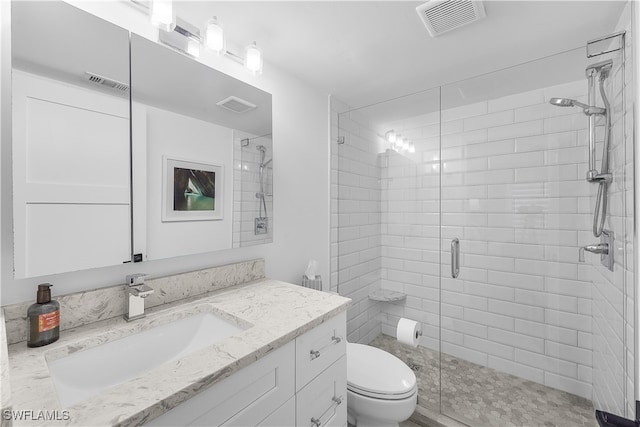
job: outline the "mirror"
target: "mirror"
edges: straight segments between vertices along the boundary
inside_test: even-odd
[[[162,259],[272,242],[272,115],[270,94],[217,71],[167,47],[138,36],[130,32],[63,2],[53,1],[12,1],[12,129],[14,278],[19,279],[121,264],[125,262]]]
[[[119,264],[131,260],[129,97],[129,35],[127,31],[62,2],[31,2],[15,1],[11,3],[12,17],[12,114],[14,261],[14,277],[24,278]]]
[[[272,210],[271,195],[272,148],[271,137],[272,112],[270,94],[204,65],[181,53],[133,34],[131,38],[132,125],[134,233],[134,253],[141,254],[145,261],[188,255],[268,242],[272,235],[270,220]]]

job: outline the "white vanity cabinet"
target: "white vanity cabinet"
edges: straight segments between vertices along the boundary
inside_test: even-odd
[[[274,427],[297,426],[323,427],[328,426],[345,426],[347,417],[346,404],[346,313],[343,312],[255,362],[149,422],[147,426],[270,426]]]

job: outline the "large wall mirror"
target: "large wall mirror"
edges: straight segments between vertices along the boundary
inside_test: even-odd
[[[271,95],[202,64],[181,53],[138,36],[65,3],[56,1],[26,2],[12,1],[12,110],[14,278],[25,278],[121,264],[135,260],[154,260],[272,242],[272,174],[273,160]]]

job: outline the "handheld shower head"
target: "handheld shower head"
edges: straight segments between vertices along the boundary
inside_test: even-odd
[[[583,109],[585,114],[589,115],[596,114],[603,114],[607,111],[603,108],[588,105],[572,99],[564,98],[551,98],[549,102],[552,105],[562,107],[578,107]]]

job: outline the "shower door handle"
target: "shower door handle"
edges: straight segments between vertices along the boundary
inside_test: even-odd
[[[451,278],[457,278],[459,274],[460,269],[459,258],[459,238],[454,238],[451,242]]]

